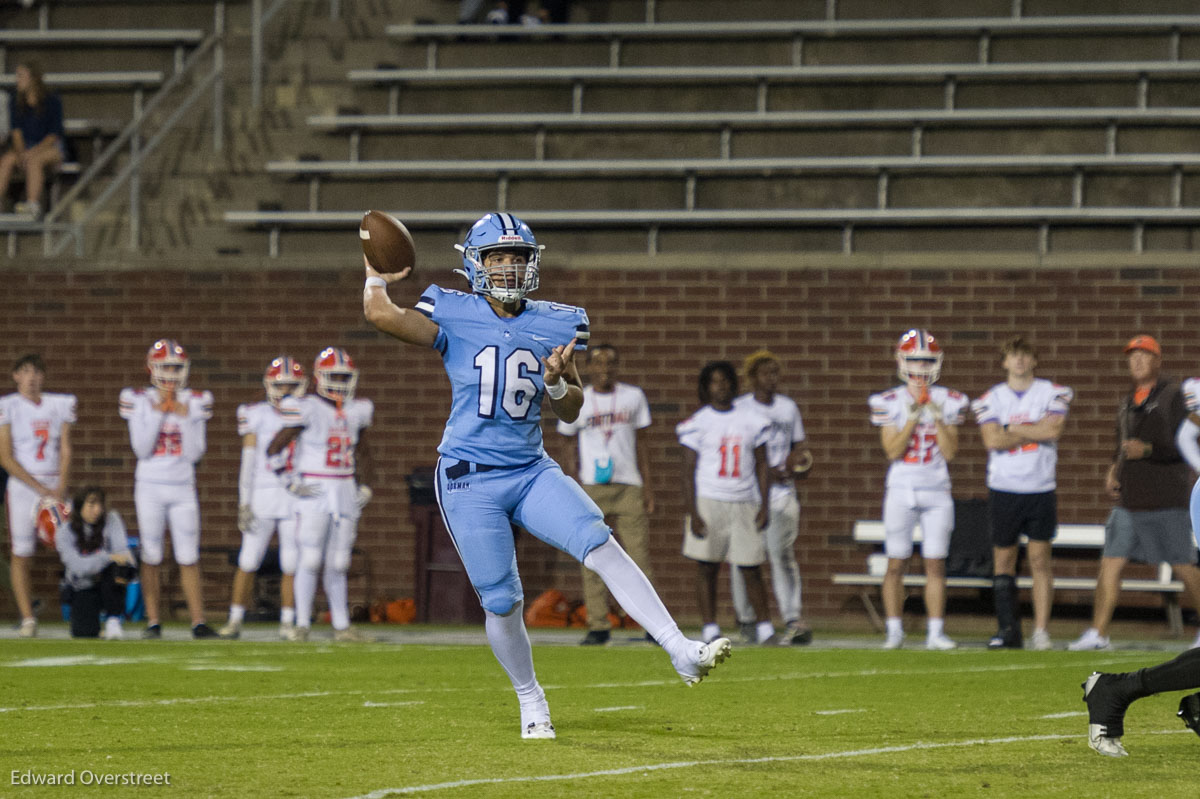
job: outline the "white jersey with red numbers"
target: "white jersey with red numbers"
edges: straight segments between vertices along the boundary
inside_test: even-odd
[[[639,472],[636,450],[636,431],[647,427],[652,423],[648,403],[641,388],[616,381],[611,392],[599,394],[591,384],[583,389],[583,403],[575,423],[557,422],[557,431],[565,436],[578,436],[579,466],[579,479],[584,486],[608,483],[643,486],[643,477]]]
[[[767,417],[751,409],[735,407],[727,411],[719,411],[710,406],[706,406],[676,426],[677,439],[684,446],[696,452],[697,460],[694,480],[697,496],[728,502],[759,502],[760,497],[755,470],[754,451],[768,441],[771,422]]]
[[[1035,379],[1030,387],[1022,392],[1017,392],[1006,383],[997,384],[971,404],[978,425],[992,423],[1004,426],[1035,423],[1050,415],[1066,415],[1073,397],[1073,389],[1043,379]],[[992,490],[1024,494],[1045,493],[1056,489],[1057,443],[1053,441],[1031,442],[1010,450],[989,450],[987,485]]]
[[[138,460],[135,472],[135,481],[163,484],[193,484],[195,480],[195,465],[203,456],[206,449],[206,424],[213,414],[213,398],[211,392],[180,388],[176,393],[176,402],[180,410],[167,414],[155,408],[161,401],[159,390],[153,386],[139,389],[129,388],[122,389],[119,400],[119,414],[128,424],[132,448]]]
[[[768,465],[773,468],[784,467],[794,445],[804,441],[805,434],[800,412],[796,403],[789,397],[775,393],[769,406],[760,403],[751,392],[734,399],[734,407],[747,407],[767,417],[770,423],[767,451]],[[794,481],[789,479],[786,483],[772,482],[769,495],[769,500],[773,508],[779,508],[797,493]]]
[[[354,398],[340,410],[332,403],[314,394],[300,397],[285,397],[280,404],[284,427],[303,427],[294,459],[294,468],[303,478],[340,478],[353,477],[355,473],[355,448],[361,431],[372,424],[373,403],[366,399]]]
[[[255,466],[253,484],[254,490],[282,488],[282,484],[276,472],[269,466],[266,451],[269,445],[276,435],[285,425],[284,413],[268,402],[258,402],[239,405],[237,409],[237,431],[239,436],[255,435]],[[284,471],[289,472],[295,467],[292,461],[296,448],[294,440],[288,444],[289,457],[287,466]]]
[[[1185,379],[1182,383],[1182,390],[1186,407],[1190,414],[1200,414],[1200,378],[1193,377]]]
[[[77,399],[74,395],[42,393],[40,402],[36,404],[18,392],[0,398],[0,426],[9,425],[13,458],[32,475],[37,477],[58,475],[60,466],[60,436],[64,424],[75,424]]]
[[[936,410],[930,405],[926,405],[903,454],[890,465],[886,480],[886,486],[919,489],[950,489],[950,481],[947,463],[937,444]],[[877,427],[890,426],[900,430],[907,422],[909,407],[915,402],[906,386],[898,386],[884,392],[871,395],[868,401],[871,411],[871,423]],[[960,425],[964,420],[964,412],[969,403],[968,397],[960,392],[938,385],[932,385],[929,389],[932,405],[940,405],[943,424]]]

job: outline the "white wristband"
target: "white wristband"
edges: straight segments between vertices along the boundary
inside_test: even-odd
[[[371,276],[366,279],[365,282],[364,288],[377,287],[386,288],[388,284],[384,279],[378,276]]]
[[[551,400],[559,400],[566,396],[568,392],[569,386],[567,382],[561,377],[555,384],[546,384],[546,391]]]

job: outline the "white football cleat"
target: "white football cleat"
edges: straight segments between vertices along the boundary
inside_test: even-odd
[[[124,636],[120,618],[115,616],[111,616],[106,619],[104,636],[106,640],[121,640]]]
[[[1105,735],[1106,729],[1105,725],[1089,724],[1089,747],[1101,755],[1112,757],[1127,757],[1129,754],[1123,745],[1120,738],[1112,738]]]
[[[290,636],[295,625],[291,622],[281,622],[279,628],[278,635],[281,640],[291,640]]]
[[[240,637],[241,625],[240,623],[228,622],[218,632],[219,637],[223,639],[236,639]]]
[[[709,643],[689,642],[689,647],[695,647],[695,660],[682,664],[673,663],[679,675],[689,687],[699,683],[719,664],[723,662],[731,655],[732,647],[730,640],[726,638],[718,638]]]
[[[905,636],[903,632],[898,633],[889,633],[886,637],[882,647],[885,650],[893,650],[901,648],[905,640]]]
[[[548,720],[540,722],[531,722],[523,728],[521,737],[524,739],[555,739],[556,735],[555,728],[551,722]]]
[[[334,634],[334,641],[339,642],[366,643],[375,642],[377,639],[373,636],[360,632],[356,627],[349,627],[342,630],[336,630]]]
[[[926,649],[933,651],[947,651],[957,649],[957,644],[943,633],[928,636],[926,640]]]
[[[294,642],[304,642],[309,640],[310,628],[303,626],[294,626],[289,632],[287,640]]]
[[[1121,676],[1094,672],[1083,683],[1083,700],[1088,706],[1089,721],[1088,734],[1089,746],[1099,754],[1111,757],[1129,756],[1122,743],[1124,713],[1131,701],[1120,689]]]
[[[36,637],[37,633],[38,625],[36,620],[32,618],[27,618],[22,620],[19,629],[19,636],[23,638],[31,638]]]
[[[1068,645],[1068,650],[1073,651],[1108,650],[1111,648],[1110,638],[1106,636],[1101,636],[1095,628],[1088,628],[1077,640]]]
[[[1048,651],[1053,648],[1051,638],[1047,630],[1035,630],[1032,635],[1027,645],[1027,648],[1036,651]]]

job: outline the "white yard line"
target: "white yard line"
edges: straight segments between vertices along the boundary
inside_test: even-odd
[[[823,710],[813,711],[817,715],[822,715],[827,716],[847,714],[867,712],[865,709],[835,709],[833,710]]]
[[[1039,717],[1041,719],[1057,719],[1074,717],[1087,716],[1089,712],[1085,710],[1083,711],[1074,711],[1057,713],[1044,715]]]
[[[636,705],[629,705],[625,706],[619,706],[595,708],[593,712],[613,712],[629,710],[639,710],[644,709],[644,706]]]
[[[932,750],[1071,739],[1078,738],[1083,743],[1085,735],[1081,732],[1076,734],[1021,736],[986,739],[974,739],[937,743],[918,742],[912,744],[826,753],[752,758],[668,762],[586,772],[462,780],[431,784],[381,789],[357,796],[350,799],[383,799],[390,796],[422,793],[480,785],[552,782],[589,779],[697,767],[729,766],[792,762],[813,762],[894,754],[922,750]],[[1156,731],[1150,734],[1192,733],[1192,730]]]

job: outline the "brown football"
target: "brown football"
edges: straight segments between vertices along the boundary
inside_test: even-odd
[[[380,273],[395,273],[414,266],[416,257],[414,242],[410,233],[400,221],[385,212],[372,210],[365,213],[360,226],[360,239],[363,251],[372,267]]]

